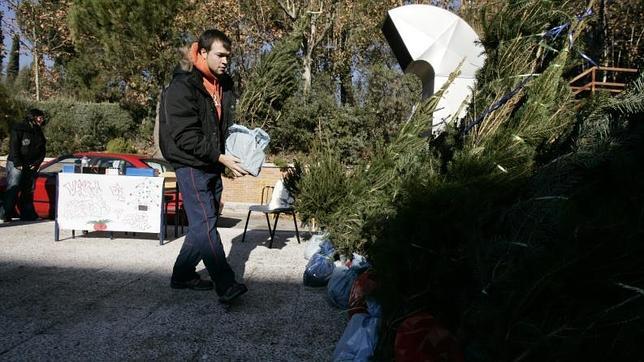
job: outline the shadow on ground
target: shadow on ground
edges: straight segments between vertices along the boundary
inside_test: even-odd
[[[228,258],[231,262],[231,264],[237,265],[235,271],[237,275],[245,275],[245,267],[246,263],[249,259],[251,254],[256,247],[261,246],[268,248],[270,241],[270,235],[268,230],[248,230],[246,234],[246,242],[241,242],[243,235],[239,235],[233,238],[232,241],[230,250],[228,254]],[[288,242],[293,242],[292,240],[295,240],[295,231],[281,231],[277,230],[275,234],[274,241],[271,250],[278,251],[286,246]],[[303,234],[299,234],[302,241],[303,239]],[[265,261],[270,263],[270,260]]]
[[[217,226],[223,228],[231,228],[235,227],[240,226],[243,220],[238,218],[234,218],[230,217],[220,216],[217,223]]]
[[[78,237],[109,239],[120,239],[124,238],[128,239],[159,240],[159,234],[155,233],[143,233],[115,231],[114,232],[104,231],[82,230],[75,230],[73,234],[71,230],[61,230],[60,242]],[[165,237],[164,244],[167,244],[185,236],[188,231],[188,225],[175,225],[171,221],[165,228]],[[239,225],[242,221],[241,219],[232,217],[222,217],[218,219],[217,228],[233,228]],[[44,222],[50,221],[48,220],[30,222],[22,221],[15,221],[8,223],[0,224],[0,227],[9,226],[18,226],[31,223]]]
[[[263,270],[267,275],[244,276],[250,290],[239,303],[228,309],[218,305],[214,291],[201,292],[169,289],[168,275],[154,271],[135,271],[40,265],[2,260],[0,264],[0,326],[0,360],[195,360],[328,360],[345,322],[339,311],[331,309],[326,303],[324,289],[305,288],[293,276],[292,270],[281,266],[277,270],[256,268],[256,273]],[[236,249],[242,255],[255,247],[248,241]]]
[[[0,228],[5,227],[13,227],[26,225],[44,223],[49,222],[49,220],[41,220],[27,221],[23,221],[19,219],[14,219],[10,221],[5,221],[2,223],[0,223]]]

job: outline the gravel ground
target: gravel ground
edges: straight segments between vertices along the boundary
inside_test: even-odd
[[[214,291],[173,290],[168,286],[171,268],[184,239],[180,237],[160,246],[156,235],[115,233],[113,241],[106,233],[93,232],[73,239],[70,231],[61,231],[61,241],[54,242],[54,221],[28,223],[14,222],[0,225],[0,360],[256,360],[301,361],[330,360],[334,348],[346,325],[346,314],[330,306],[326,299],[326,290],[302,286],[302,275],[307,261],[303,257],[306,233],[302,233],[302,244],[297,244],[291,218],[281,218],[273,248],[268,250],[268,235],[262,214],[252,217],[245,243],[241,242],[246,213],[224,214],[219,231],[232,267],[250,289],[236,305],[226,308],[217,302]],[[198,269],[203,276],[208,277],[201,263]]]

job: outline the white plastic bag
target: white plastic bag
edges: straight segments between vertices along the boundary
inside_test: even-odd
[[[293,198],[285,187],[282,181],[278,180],[275,185],[273,190],[271,199],[268,206],[272,210],[282,208],[286,208],[291,207],[294,201]]]
[[[309,260],[312,256],[320,251],[320,245],[324,240],[328,239],[328,233],[321,234],[314,234],[307,242],[304,252],[304,259]]]
[[[258,176],[261,170],[261,167],[265,159],[265,155],[264,151],[270,141],[270,137],[266,132],[259,128],[251,130],[241,125],[233,124],[229,129],[229,135],[226,140],[225,148],[227,154],[237,157],[241,160],[241,167],[254,176]]]

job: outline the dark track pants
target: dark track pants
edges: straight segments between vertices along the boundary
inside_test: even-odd
[[[196,270],[197,263],[202,259],[214,284],[217,294],[222,295],[235,281],[235,275],[227,261],[226,256],[216,226],[219,213],[220,201],[223,188],[221,175],[217,173],[210,173],[188,167],[183,167],[176,170],[177,181],[183,197],[183,203],[189,224],[188,231],[183,245],[174,265],[172,279],[178,281],[186,281],[198,277]]]

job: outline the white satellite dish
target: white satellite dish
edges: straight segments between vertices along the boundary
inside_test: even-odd
[[[434,131],[442,129],[444,123],[454,117],[461,117],[465,110],[464,106],[470,101],[473,88],[475,84],[475,72],[483,66],[485,60],[484,49],[479,41],[479,37],[467,23],[456,15],[444,9],[429,5],[405,5],[388,11],[382,30],[402,69],[407,73],[417,74],[423,84],[422,99],[429,97],[445,83],[450,75],[463,60],[460,74],[449,87],[438,104],[433,121]]]

